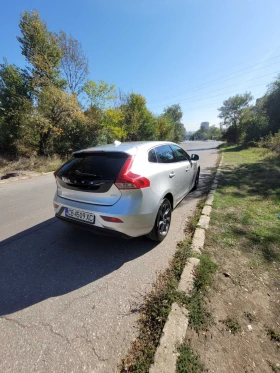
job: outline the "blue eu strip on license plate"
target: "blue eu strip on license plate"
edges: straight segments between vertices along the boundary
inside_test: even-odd
[[[70,218],[82,221],[87,223],[94,224],[95,222],[95,216],[92,214],[88,212],[83,211],[69,208],[65,208],[65,216]]]

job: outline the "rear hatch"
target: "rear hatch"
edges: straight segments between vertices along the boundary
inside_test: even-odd
[[[106,205],[108,206],[113,205],[120,199],[121,193],[114,183],[118,175],[125,163],[129,155],[123,152],[96,151],[94,152],[81,152],[74,154],[74,158],[69,161],[58,170],[56,176],[58,191],[58,195],[63,198],[91,204]]]

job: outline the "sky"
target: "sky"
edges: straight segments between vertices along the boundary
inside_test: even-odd
[[[5,56],[9,61],[23,68],[26,64],[16,37],[21,34],[18,26],[21,11],[36,9],[51,31],[56,32],[63,30],[81,42],[90,64],[90,79],[106,81],[127,93],[132,92],[142,94],[147,99],[147,106],[154,114],[160,114],[169,105],[180,104],[183,112],[183,122],[187,131],[198,130],[201,122],[206,121],[219,126],[218,109],[227,98],[239,93],[251,92],[255,99],[262,96],[266,91],[268,85],[280,74],[280,0],[79,0],[14,0],[1,3],[0,24],[1,36],[0,43],[0,59]]]

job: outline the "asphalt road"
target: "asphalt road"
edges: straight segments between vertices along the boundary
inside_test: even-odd
[[[110,373],[116,372],[117,365],[128,350],[131,340],[137,336],[135,304],[141,302],[144,293],[149,291],[158,271],[165,269],[176,248],[176,242],[183,238],[183,231],[186,219],[193,213],[198,200],[209,181],[209,174],[217,159],[217,142],[184,142],[183,147],[190,152],[200,155],[201,177],[199,189],[189,194],[173,212],[171,229],[166,239],[160,245],[143,238],[127,240],[95,236],[88,232],[70,228],[54,218],[52,206],[52,199],[56,189],[53,174],[35,179],[10,182],[0,185],[0,332],[1,338],[0,361],[0,371],[17,373],[46,372],[79,372]]]

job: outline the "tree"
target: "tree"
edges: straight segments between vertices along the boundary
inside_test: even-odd
[[[22,54],[27,60],[31,67],[27,67],[27,73],[31,79],[34,92],[46,85],[51,84],[59,87],[63,86],[64,82],[60,77],[60,68],[62,53],[59,48],[55,37],[47,28],[46,22],[41,21],[39,13],[35,11],[27,12],[26,11],[21,14],[21,19],[19,25],[22,34],[23,35],[17,38],[21,45]]]
[[[76,95],[67,93],[56,87],[50,85],[43,88],[38,97],[37,115],[34,115],[34,119],[37,124],[37,128],[39,129],[39,154],[46,155],[52,150],[52,143],[53,137],[62,135],[73,120],[82,117],[81,109],[78,103]]]
[[[180,105],[176,104],[173,105],[168,107],[164,109],[164,115],[170,118],[170,119],[173,124],[174,128],[174,132],[173,141],[178,143],[182,141],[184,137],[185,132],[184,125],[180,122],[182,118],[183,114]]]
[[[220,128],[219,128],[214,125],[210,126],[209,127],[208,132],[209,136],[208,139],[214,139],[219,140],[221,138],[222,134]]]
[[[0,66],[0,144],[0,151],[7,151],[14,154],[17,150],[17,144],[22,135],[22,130],[24,126],[24,115],[32,110],[32,102],[30,92],[29,94],[28,80],[23,72],[16,66],[8,63],[6,59]]]
[[[143,96],[139,94],[132,93],[126,97],[126,103],[121,105],[121,109],[124,114],[125,118],[124,120],[125,124],[125,128],[127,132],[127,141],[155,140],[157,136],[155,128],[155,119],[151,112],[147,109],[146,104],[146,100]]]
[[[125,128],[125,121],[124,123],[125,116],[123,112],[118,108],[108,108],[104,113],[103,119],[102,123],[108,134],[107,142],[111,142],[114,140],[125,141],[127,136],[127,132]]]
[[[85,93],[87,98],[87,102],[89,106],[94,106],[97,108],[101,109],[101,110],[106,108],[106,106],[116,98],[115,89],[115,85],[111,85],[102,80],[101,79],[98,83],[92,80],[87,80],[83,87],[84,94]]]
[[[183,113],[179,104],[175,104],[173,105],[168,107],[164,109],[164,114],[170,116],[172,120],[174,123],[179,122],[181,121],[183,114]]]
[[[267,116],[268,120],[268,124],[267,133],[271,132],[273,134],[277,133],[280,129],[280,74],[278,78],[278,79],[270,85],[268,91],[261,101],[260,105],[264,111]]]
[[[268,131],[268,121],[264,111],[261,105],[257,105],[255,106],[250,106],[243,109],[241,113],[239,126],[240,134],[241,132],[240,140],[245,143],[254,142],[259,141],[263,137],[267,135]]]
[[[219,118],[223,119],[222,125],[226,126],[230,130],[226,132],[230,135],[231,140],[235,143],[237,143],[239,138],[239,130],[238,126],[242,115],[242,110],[247,107],[248,107],[249,103],[253,98],[250,92],[244,94],[238,94],[234,96],[223,102],[223,106],[218,109],[220,111]]]
[[[160,141],[173,141],[174,135],[174,127],[172,121],[167,116],[163,115],[162,115],[157,118],[156,117],[156,121],[157,139]]]
[[[220,139],[221,137],[221,130],[214,125],[210,126],[209,127],[209,128],[202,127],[197,131],[193,134],[193,138],[198,140],[202,140],[215,139]]]
[[[83,84],[88,74],[88,60],[83,52],[81,43],[70,35],[69,37],[64,31],[60,31],[56,36],[57,43],[62,54],[61,66],[66,80],[68,88],[71,93],[79,94],[82,88],[82,84]]]
[[[84,115],[86,116],[88,124],[88,128],[90,129],[90,133],[89,135],[91,147],[92,146],[99,144],[106,144],[108,140],[108,132],[103,124],[104,115],[104,111],[103,111],[95,106],[91,106],[86,110],[84,111]]]

